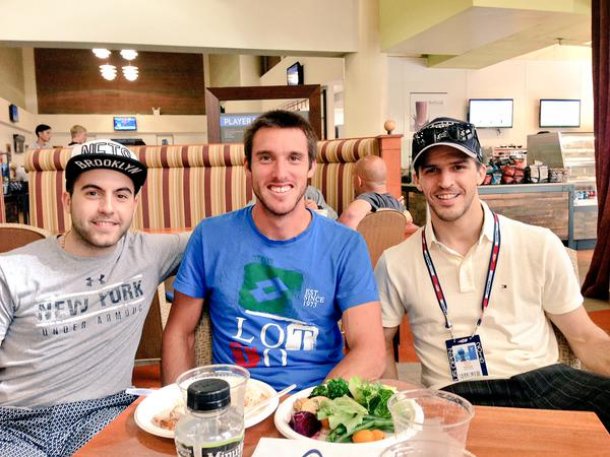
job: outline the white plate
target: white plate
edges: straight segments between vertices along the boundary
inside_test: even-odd
[[[320,441],[314,438],[310,438],[300,434],[295,431],[290,427],[289,422],[293,412],[293,405],[296,400],[300,398],[308,397],[314,388],[314,386],[296,393],[289,397],[280,404],[275,413],[274,422],[277,429],[284,437],[292,439],[303,440],[307,440],[319,443]],[[361,443],[357,446],[387,447],[396,442],[393,434],[387,433],[388,437],[382,440],[366,443]],[[415,412],[416,418],[423,419],[423,412],[421,409]],[[401,440],[410,438],[410,434],[401,434]],[[352,443],[330,443],[335,445],[354,444]]]
[[[181,400],[181,392],[179,388],[176,384],[171,384],[156,391],[145,398],[137,407],[134,414],[134,419],[137,425],[143,430],[154,435],[166,438],[174,438],[174,431],[161,428],[154,424],[153,420],[154,416],[168,414]],[[262,421],[272,414],[278,406],[279,400],[276,398],[263,408],[256,411],[254,415],[245,415],[245,427],[248,428]],[[276,393],[275,389],[266,383],[254,379],[250,379],[247,384],[252,385],[266,393],[270,396]]]

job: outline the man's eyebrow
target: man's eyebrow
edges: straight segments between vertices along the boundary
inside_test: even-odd
[[[91,189],[95,190],[104,191],[101,187],[94,184],[86,184],[81,187],[81,190],[87,190]],[[133,190],[128,187],[124,187],[112,190],[112,192],[125,192],[125,191],[133,194]]]

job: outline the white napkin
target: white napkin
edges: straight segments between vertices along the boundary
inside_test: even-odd
[[[325,442],[321,441],[317,443],[313,443],[308,440],[295,440],[276,438],[268,438],[262,437],[259,442],[252,457],[267,457],[275,455],[280,455],[283,457],[377,457],[381,454],[384,447],[365,444],[341,443],[343,444]]]

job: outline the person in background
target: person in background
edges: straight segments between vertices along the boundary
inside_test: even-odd
[[[414,336],[415,348],[422,365],[422,382],[427,387],[453,392],[479,405],[595,411],[610,431],[610,336],[592,322],[584,307],[578,281],[566,250],[559,238],[548,229],[524,224],[496,214],[479,198],[478,188],[485,176],[482,151],[474,125],[450,118],[436,118],[413,136],[412,160],[415,183],[427,200],[431,220],[406,241],[385,251],[378,263],[375,272],[380,292],[385,337],[388,345],[386,377],[397,377],[391,343],[406,310]],[[551,323],[561,331],[588,372],[558,363],[558,345]]]
[[[263,114],[252,123],[245,135],[246,172],[257,198],[254,205],[223,215],[203,220],[194,231],[174,285],[175,296],[163,337],[162,352],[162,375],[164,384],[173,383],[178,375],[194,366],[194,336],[204,305],[209,308],[212,327],[213,363],[237,364],[248,368],[253,378],[262,380],[279,389],[295,383],[300,389],[318,384],[328,377],[350,378],[353,374],[368,379],[378,379],[385,367],[383,335],[378,297],[366,245],[360,234],[316,213],[304,205],[304,198],[308,180],[315,172],[316,136],[309,123],[299,114],[278,110]],[[345,356],[343,337],[337,324],[341,319],[349,352]]]
[[[71,140],[68,146],[73,146],[77,144],[81,144],[87,142],[87,129],[80,125],[74,125],[70,130]]]
[[[312,185],[308,185],[305,193],[304,200],[306,207],[319,212],[332,220],[336,220],[338,216],[335,210],[326,202],[322,193],[319,189]]]
[[[406,210],[403,203],[387,192],[387,167],[384,161],[381,157],[373,155],[369,155],[359,159],[356,163],[353,170],[353,184],[356,195],[356,199],[343,211],[337,221],[353,229],[356,229],[361,220],[370,212],[375,212],[379,209],[386,208],[393,209],[404,212],[407,219],[407,223],[412,223],[412,219],[410,215]]]
[[[130,387],[135,355],[146,316],[159,283],[176,269],[186,246],[188,234],[156,235],[128,231],[138,202],[138,193],[146,178],[146,168],[129,149],[110,140],[96,140],[74,147],[66,168],[66,191],[63,195],[64,208],[71,215],[72,227],[64,234],[34,242],[0,256],[0,455],[4,457],[70,456],[137,398],[124,391]]]
[[[29,147],[32,149],[47,149],[52,147],[50,142],[52,135],[52,130],[50,126],[45,124],[38,124],[35,129],[35,133],[37,137],[36,141]]]

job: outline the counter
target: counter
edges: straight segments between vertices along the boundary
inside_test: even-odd
[[[574,184],[566,183],[547,183],[543,184],[519,184],[479,186],[479,197],[486,202],[492,210],[510,218],[534,225],[546,227],[550,229],[571,248],[588,247],[593,244],[596,237],[597,207],[595,201],[584,204],[574,204]],[[407,206],[413,217],[414,221],[418,226],[426,223],[426,204],[422,193],[412,184],[403,184],[402,188]]]

